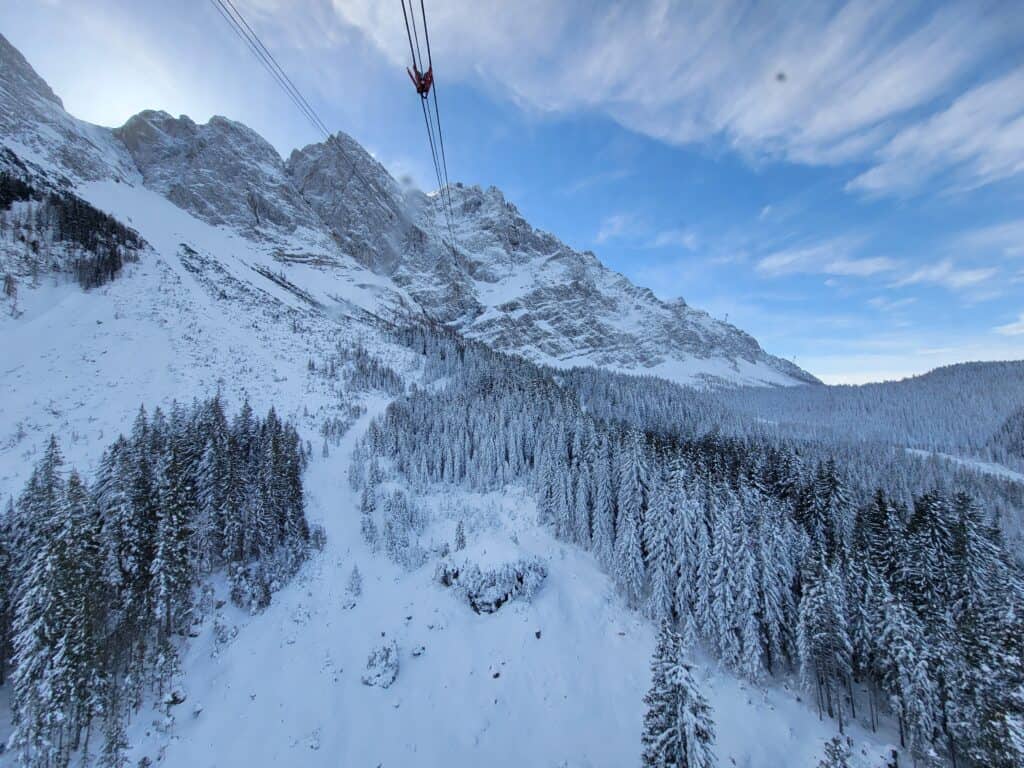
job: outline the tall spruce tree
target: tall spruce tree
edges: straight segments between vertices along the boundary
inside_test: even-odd
[[[651,664],[652,684],[643,701],[647,706],[642,736],[643,752],[643,765],[652,768],[712,768],[717,762],[713,749],[715,734],[709,706],[699,691],[693,678],[692,669],[682,658],[681,638],[671,629],[669,622],[662,622],[657,644]]]

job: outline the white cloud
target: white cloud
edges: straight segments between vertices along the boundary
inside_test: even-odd
[[[611,183],[615,181],[622,180],[630,175],[630,171],[623,169],[619,169],[598,173],[578,179],[564,187],[561,191],[567,195],[573,195],[585,190]]]
[[[996,16],[969,2],[938,9],[928,2],[888,3],[878,0],[845,3],[807,3],[796,7],[728,0],[681,3],[653,0],[598,5],[588,0],[522,0],[512,3],[469,3],[435,0],[429,11],[438,79],[473,79],[531,109],[543,111],[599,111],[627,127],[671,143],[719,140],[743,152],[817,164],[866,159],[885,146],[877,173],[859,178],[855,187],[882,191],[901,175],[887,165],[909,150],[900,125],[936,109],[936,102],[971,76],[1007,33]],[[409,57],[403,21],[391,5],[373,0],[332,0],[337,16],[361,30],[398,66]],[[975,161],[978,180],[1019,172],[1014,161],[1017,132],[995,128],[986,133],[994,145]],[[984,133],[993,111],[972,114],[960,107],[955,122],[968,130],[951,132],[945,145],[958,157],[973,154],[970,128]],[[935,153],[928,159],[939,167],[947,162],[946,155]]]
[[[1010,257],[1024,256],[1024,219],[1020,219],[982,228],[963,234],[958,240],[957,244],[960,248],[972,250],[991,250]]]
[[[673,229],[660,232],[650,241],[650,247],[657,248],[674,246],[683,248],[690,251],[696,250],[698,243],[697,235],[691,231],[680,229]]]
[[[897,281],[893,286],[900,287],[910,285],[930,283],[940,285],[955,291],[967,289],[973,289],[987,282],[997,274],[998,270],[993,267],[985,267],[961,269],[956,267],[951,259],[944,259],[938,262],[923,266]]]
[[[857,242],[849,238],[838,238],[832,240],[807,246],[776,251],[761,258],[757,263],[755,268],[758,273],[773,277],[798,273],[864,277],[895,270],[900,264],[894,260],[886,257],[856,257],[852,255]]]
[[[594,239],[596,244],[601,244],[613,239],[620,237],[627,233],[633,225],[634,221],[633,216],[629,214],[619,213],[606,217],[602,222]]]
[[[870,193],[898,193],[916,190],[939,174],[948,172],[954,185],[973,188],[1024,172],[1024,65],[1006,75],[973,88],[958,98],[945,110],[904,128],[879,150],[877,164],[848,184],[848,189]]]
[[[899,299],[892,299],[882,296],[878,296],[868,300],[869,305],[883,312],[892,312],[909,307],[917,301],[916,297],[906,297]]]
[[[1016,321],[994,328],[995,332],[1001,335],[1008,336],[1020,336],[1024,335],[1024,311],[1018,315],[1018,317]]]

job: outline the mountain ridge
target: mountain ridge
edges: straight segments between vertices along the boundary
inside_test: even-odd
[[[208,225],[227,228],[269,255],[285,274],[298,269],[326,300],[339,273],[358,286],[373,284],[372,295],[357,296],[361,308],[388,319],[411,315],[429,317],[500,350],[556,367],[592,365],[627,373],[650,374],[697,386],[818,383],[817,379],[789,361],[767,354],[752,336],[679,300],[666,302],[603,265],[591,251],[576,251],[551,234],[533,227],[496,187],[453,185],[450,191],[455,214],[453,242],[438,194],[403,189],[381,164],[345,133],[293,150],[286,160],[257,132],[239,122],[217,115],[204,124],[156,110],[143,111],[111,130],[82,122],[65,112],[59,98],[17,50],[0,35],[0,94],[0,139],[18,155],[67,175],[88,195],[88,185],[106,181],[151,189]]]

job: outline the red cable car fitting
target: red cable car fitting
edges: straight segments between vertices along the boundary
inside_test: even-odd
[[[430,91],[433,81],[432,67],[429,67],[425,73],[420,73],[415,64],[411,69],[407,67],[407,72],[415,87],[417,92],[422,98],[426,99]]]

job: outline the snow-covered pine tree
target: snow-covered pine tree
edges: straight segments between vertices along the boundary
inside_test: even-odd
[[[646,607],[647,615],[658,623],[675,620],[675,590],[678,580],[677,568],[678,558],[673,543],[676,511],[674,505],[676,498],[666,469],[661,475],[651,493],[651,502],[645,522],[645,539],[647,543],[646,569],[650,577],[651,588]]]
[[[667,621],[662,623],[651,664],[652,676],[651,688],[643,699],[647,707],[642,736],[643,752],[642,757],[643,765],[652,768],[711,768],[717,764],[713,749],[714,729],[709,706],[699,691],[693,678],[692,669],[682,658],[681,640]]]
[[[6,682],[12,651],[11,645],[15,595],[13,545],[13,537],[11,527],[15,521],[15,511],[13,498],[9,498],[6,509],[0,521],[0,687]]]
[[[181,621],[190,609],[190,595],[193,578],[193,570],[189,547],[197,503],[194,474],[192,465],[193,455],[185,416],[177,405],[172,412],[171,430],[165,454],[159,464],[157,486],[159,505],[155,552],[150,568],[154,591],[154,612],[160,624],[160,635],[166,639],[179,628]]]
[[[221,559],[224,548],[224,533],[230,489],[229,452],[229,433],[227,420],[218,395],[208,402],[203,415],[203,428],[205,440],[197,472],[197,510],[191,545],[199,572],[207,574]]]
[[[640,523],[636,518],[637,511],[635,505],[627,505],[619,514],[614,556],[614,577],[631,608],[640,605],[645,589],[645,572],[641,542]]]
[[[766,500],[767,507],[758,521],[756,536],[757,575],[759,580],[760,613],[765,653],[765,664],[769,675],[795,663],[796,655],[794,636],[797,618],[794,600],[794,583],[796,572],[789,545],[796,537],[796,532],[791,522],[772,504]]]
[[[895,582],[896,573],[900,563],[900,554],[899,543],[902,538],[902,525],[898,517],[896,510],[882,489],[877,489],[871,503],[862,517],[864,529],[863,533],[864,545],[863,553],[874,572],[880,577],[885,579],[891,588]]]
[[[699,634],[697,614],[698,595],[701,563],[708,557],[708,539],[702,509],[686,485],[681,468],[677,468],[672,472],[671,491],[675,496],[676,517],[674,530],[675,552],[678,559],[676,570],[677,582],[674,588],[674,600],[679,617],[679,625],[684,649],[691,649],[696,642]]]
[[[842,588],[838,573],[826,564],[824,552],[820,550],[812,559],[803,577],[804,591],[800,603],[797,633],[801,669],[805,682],[815,690],[819,709],[836,718],[841,734],[844,730],[843,691],[850,687],[851,663],[851,649]]]
[[[362,592],[362,577],[357,565],[354,565],[350,575],[347,587],[348,593],[353,597],[359,597]]]
[[[834,459],[830,457],[818,467],[807,495],[798,509],[798,518],[804,525],[812,541],[812,546],[823,548],[830,557],[846,540],[852,525],[852,510],[847,491]]]
[[[925,645],[924,630],[920,621],[911,609],[884,587],[879,615],[881,623],[878,641],[879,648],[877,661],[882,687],[889,695],[892,709],[898,718],[901,746],[922,747],[930,741],[934,724],[935,697],[933,683],[928,679],[926,659],[923,654]]]
[[[614,499],[611,478],[611,465],[610,450],[606,440],[602,439],[599,447],[595,454],[593,474],[594,489],[593,510],[593,537],[592,546],[596,559],[606,570],[610,570],[614,558],[615,521]]]
[[[901,559],[902,567],[898,578],[901,592],[929,628],[934,628],[944,621],[946,609],[957,590],[955,582],[958,541],[956,534],[957,522],[954,516],[951,502],[945,492],[936,490],[925,494],[916,500],[913,513],[906,529],[906,544]]]
[[[633,519],[641,531],[649,500],[650,476],[646,445],[640,432],[636,430],[631,430],[626,434],[620,457],[618,495],[618,511],[620,516],[628,516]]]
[[[817,768],[851,768],[850,763],[852,755],[852,751],[849,737],[845,737],[840,735],[837,735],[825,743],[823,758],[819,762]]]
[[[556,474],[554,460],[545,452],[541,460],[539,473],[537,501],[537,515],[538,523],[542,525],[554,525],[556,521],[556,501],[557,489],[560,483],[560,479]]]
[[[13,698],[12,705],[15,730],[11,740],[25,764],[67,764],[60,736],[71,737],[64,729],[71,712],[72,674],[65,657],[62,629],[66,608],[63,602],[64,574],[61,567],[67,558],[63,521],[66,513],[66,488],[61,473],[63,458],[55,438],[51,436],[46,450],[18,503],[18,520],[28,526],[19,581],[13,628],[14,640],[14,670],[11,677]]]
[[[743,573],[742,567],[737,568],[733,558],[741,554],[745,546],[742,534],[742,522],[738,520],[742,513],[734,492],[726,486],[720,485],[714,489],[713,498],[714,510],[711,561],[712,573],[710,585],[711,639],[716,645],[720,658],[727,667],[734,670],[739,668],[742,650],[741,625],[736,605]]]
[[[363,539],[371,548],[371,550],[376,551],[379,541],[377,525],[374,518],[376,509],[376,490],[374,485],[368,483],[363,488],[360,505],[360,528]]]
[[[98,758],[98,763],[101,768],[128,768],[129,761],[126,753],[130,746],[127,736],[126,727],[126,713],[123,703],[120,682],[115,680],[108,687],[108,693],[103,718],[103,733],[104,743]]]
[[[466,539],[464,521],[460,519],[456,526],[454,542],[454,551],[460,551],[466,548]]]
[[[572,536],[575,543],[585,549],[591,549],[592,531],[591,527],[593,486],[589,467],[585,462],[585,458],[581,455],[577,471],[578,475],[575,488],[572,513]]]

